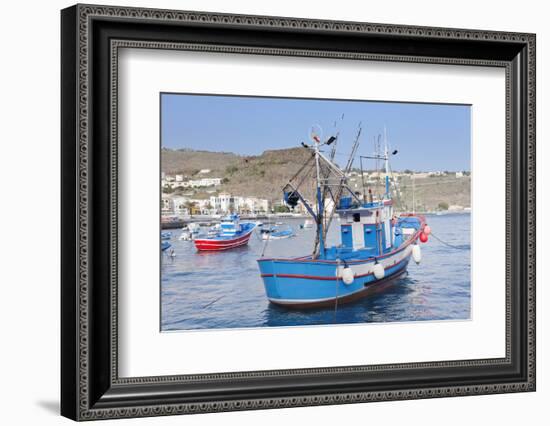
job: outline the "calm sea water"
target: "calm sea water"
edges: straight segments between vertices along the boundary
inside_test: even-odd
[[[351,304],[339,305],[336,311],[332,308],[302,311],[289,310],[269,303],[266,298],[256,259],[260,257],[265,244],[256,234],[252,236],[248,246],[225,252],[200,253],[196,251],[193,242],[178,240],[180,230],[173,231],[172,246],[176,256],[162,255],[161,304],[161,330],[166,331],[177,330],[293,326],[408,321],[435,320],[461,320],[470,318],[470,214],[426,215],[433,234],[454,247],[446,246],[431,235],[427,244],[422,244],[422,261],[418,266],[411,260],[408,267],[408,274],[382,293],[373,295]],[[270,257],[285,257],[305,255],[311,252],[314,230],[300,230],[299,226],[303,219],[287,219],[283,221],[295,229],[297,236],[289,239],[269,241],[264,254]],[[338,242],[336,221],[329,234],[329,244]]]

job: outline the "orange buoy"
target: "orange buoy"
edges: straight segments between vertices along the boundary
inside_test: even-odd
[[[421,233],[419,238],[422,243],[426,243],[428,240],[428,236],[423,232]]]

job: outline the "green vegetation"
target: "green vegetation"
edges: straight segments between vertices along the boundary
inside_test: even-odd
[[[285,213],[290,212],[290,210],[288,206],[284,205],[275,205],[273,209],[275,213]]]
[[[229,166],[227,166],[225,172],[230,175],[231,175],[237,172],[240,169],[237,166],[233,165]]]
[[[439,202],[438,207],[439,210],[448,210],[449,208],[449,204],[446,202]]]

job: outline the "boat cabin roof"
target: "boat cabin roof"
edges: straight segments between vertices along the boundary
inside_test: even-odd
[[[239,215],[235,214],[231,214],[222,218],[221,217],[221,222],[233,222],[239,220]]]
[[[369,203],[364,203],[360,205],[351,205],[344,208],[341,207],[336,210],[338,214],[343,215],[357,213],[364,215],[371,215],[373,211],[384,208],[384,207],[389,206],[393,204],[393,200],[382,200]]]

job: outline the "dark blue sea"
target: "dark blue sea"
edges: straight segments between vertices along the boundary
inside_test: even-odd
[[[469,320],[471,311],[470,214],[447,214],[442,215],[427,215],[426,219],[432,230],[429,241],[421,245],[423,261],[417,266],[411,258],[406,276],[398,280],[382,293],[376,294],[351,304],[339,305],[337,311],[333,308],[301,311],[290,310],[270,304],[266,298],[256,259],[260,257],[265,244],[256,234],[252,236],[248,246],[225,252],[197,253],[192,241],[179,241],[179,230],[172,231],[171,243],[175,256],[163,255],[161,270],[161,331],[208,329],[293,326],[437,320]],[[296,236],[288,239],[270,241],[265,248],[265,257],[286,257],[306,255],[311,252],[315,231],[299,229],[303,219],[281,219],[296,230]],[[338,243],[337,225],[334,221],[329,237],[329,245]],[[436,237],[453,247],[440,242]]]

